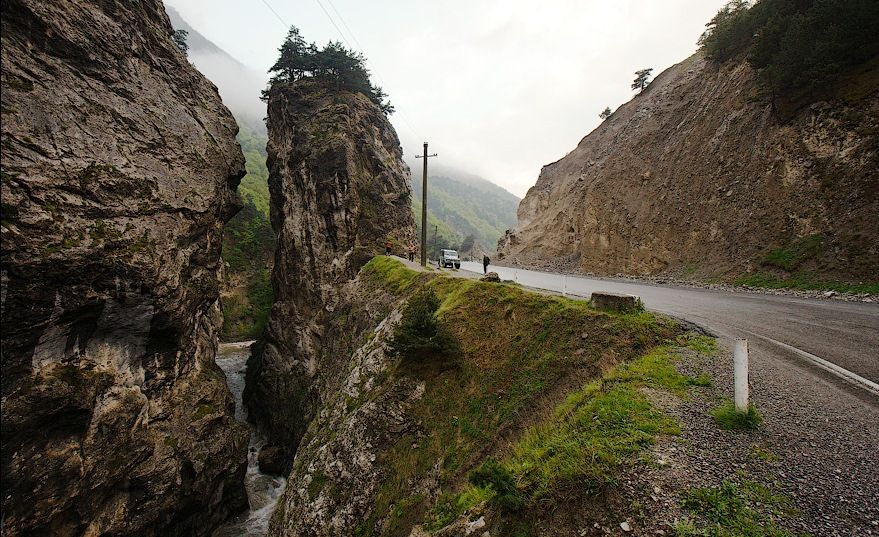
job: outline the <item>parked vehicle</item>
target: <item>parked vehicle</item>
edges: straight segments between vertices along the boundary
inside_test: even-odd
[[[457,251],[448,249],[442,249],[440,252],[440,256],[438,262],[438,267],[443,268],[451,268],[460,269],[460,260]]]

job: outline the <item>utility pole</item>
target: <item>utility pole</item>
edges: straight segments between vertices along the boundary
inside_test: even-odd
[[[416,158],[423,158],[423,173],[422,196],[421,241],[421,252],[420,261],[422,266],[426,266],[427,259],[426,255],[427,245],[427,233],[426,229],[427,223],[427,178],[428,158],[433,157],[437,157],[436,153],[428,155],[428,143],[424,141],[423,148],[423,155],[420,156],[416,155]]]

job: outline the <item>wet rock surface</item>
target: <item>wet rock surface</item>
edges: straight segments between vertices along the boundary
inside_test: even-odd
[[[809,253],[776,261],[792,269],[807,271],[814,280],[874,281],[879,259],[879,224],[873,216],[879,211],[879,198],[875,186],[879,180],[876,127],[879,123],[879,95],[875,91],[856,101],[835,100],[811,104],[789,118],[779,118],[746,61],[733,61],[717,66],[696,55],[662,72],[644,92],[619,108],[563,159],[544,166],[539,177],[518,208],[518,226],[499,241],[499,262],[604,275],[668,275],[700,280],[762,271],[780,278],[787,274],[764,262],[772,250],[796,252],[799,244],[811,244]]]
[[[242,485],[248,433],[233,417],[234,405],[221,371],[214,363],[219,325],[217,274],[223,224],[239,208],[235,188],[244,171],[242,154],[234,138],[238,128],[212,85],[192,67],[170,38],[172,29],[160,1],[46,2],[12,0],[3,3],[2,50],[2,348],[2,497],[4,535],[204,535],[232,513],[247,506]]]
[[[251,416],[268,435],[271,443],[283,447],[290,462],[310,422],[315,418],[324,399],[335,394],[359,334],[382,320],[372,312],[342,323],[338,334],[327,330],[328,323],[350,303],[342,288],[372,256],[382,252],[386,239],[402,244],[414,239],[414,220],[411,212],[409,175],[395,131],[384,114],[362,94],[328,90],[319,83],[307,80],[273,87],[268,96],[268,159],[272,222],[278,238],[272,277],[275,301],[263,340],[259,343],[248,366],[248,380],[244,398]]]
[[[266,445],[261,448],[258,453],[258,467],[261,472],[272,475],[280,475],[284,474],[289,465],[286,459],[285,451],[279,446],[270,446]]]

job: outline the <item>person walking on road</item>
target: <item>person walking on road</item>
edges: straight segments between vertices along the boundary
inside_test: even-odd
[[[490,262],[490,258],[486,255],[483,256],[483,260],[484,274],[488,273],[487,272],[487,268]]]
[[[416,254],[416,247],[414,242],[410,241],[408,249],[408,258],[410,262],[414,262],[415,252]]]
[[[392,252],[392,247],[393,245],[391,240],[387,238],[385,245],[385,255],[390,256]]]

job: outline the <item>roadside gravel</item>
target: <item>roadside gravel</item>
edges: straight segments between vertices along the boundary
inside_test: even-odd
[[[654,402],[679,420],[683,433],[654,446],[654,457],[663,464],[639,477],[639,481],[658,487],[668,508],[664,517],[666,525],[679,516],[679,492],[689,487],[717,486],[725,479],[738,479],[740,475],[769,486],[789,497],[796,512],[778,521],[780,525],[794,532],[822,536],[879,535],[879,401],[863,398],[790,367],[781,367],[761,358],[759,347],[751,352],[751,381],[752,399],[765,420],[755,432],[733,432],[720,429],[709,414],[723,400],[732,398],[732,358],[729,348],[722,348],[716,356],[706,357],[687,352],[679,364],[681,372],[694,376],[707,372],[713,379],[712,387],[692,389],[690,401],[663,395],[653,396]]]

